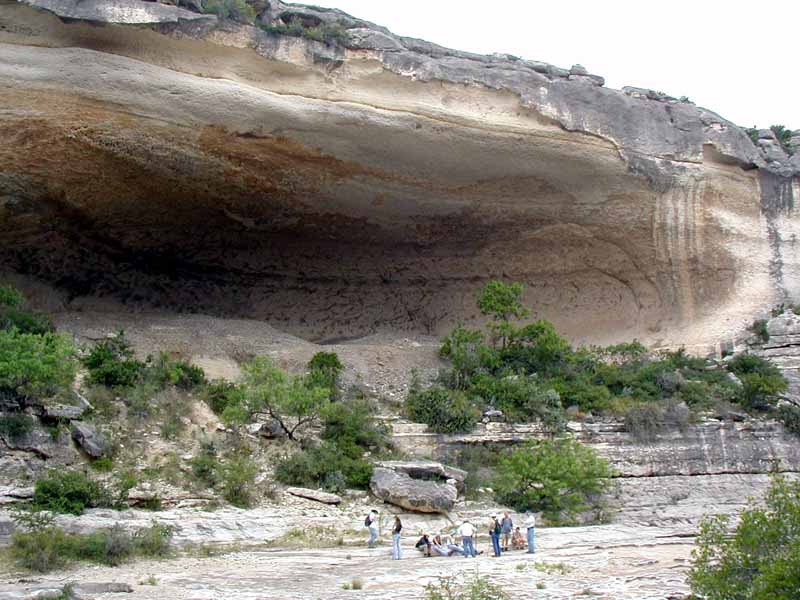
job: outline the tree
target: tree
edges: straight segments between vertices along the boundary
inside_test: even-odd
[[[0,306],[10,307],[14,308],[20,306],[24,301],[24,295],[12,286],[0,286]]]
[[[529,442],[501,459],[494,487],[499,501],[521,511],[530,510],[543,511],[548,518],[553,520],[570,519],[580,512],[591,508],[594,498],[606,490],[612,471],[607,461],[590,448],[570,438],[562,438]]]
[[[260,412],[266,412],[281,428],[289,439],[296,440],[296,434],[302,429],[318,421],[329,402],[329,389],[322,387],[307,387],[302,377],[292,377],[273,365],[268,358],[258,357],[243,367],[243,385],[245,405],[250,415]]]
[[[800,481],[789,483],[781,477],[775,477],[767,494],[763,508],[753,504],[741,514],[741,518],[732,535],[729,535],[730,519],[726,516],[708,517],[702,521],[696,547],[692,553],[693,563],[689,572],[689,580],[694,592],[710,600],[795,600],[800,589]]]
[[[76,376],[75,348],[71,341],[65,336],[49,333],[41,335],[22,333],[16,329],[6,331],[0,330],[0,394],[4,390],[20,397],[42,397],[68,391]]]
[[[499,281],[490,281],[483,289],[478,300],[478,307],[482,315],[491,317],[494,321],[488,326],[492,331],[494,341],[501,340],[501,347],[505,347],[507,338],[513,333],[514,329],[509,320],[512,316],[518,319],[526,318],[529,314],[529,310],[522,305],[521,300],[524,287],[521,283],[506,283]]]
[[[307,382],[309,387],[324,387],[330,389],[330,398],[333,400],[338,398],[338,393],[340,382],[340,377],[344,367],[335,352],[317,352],[310,360],[307,365],[309,372]]]

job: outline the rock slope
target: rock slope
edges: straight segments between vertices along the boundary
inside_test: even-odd
[[[800,163],[766,135],[755,146],[740,128],[707,110],[646,89],[611,90],[579,65],[569,70],[506,55],[478,56],[403,37],[340,12],[270,1],[260,3],[256,27],[196,13],[197,3],[182,2],[180,7],[136,0],[0,0],[0,268],[43,278],[66,290],[71,298],[114,297],[134,306],[155,306],[267,320],[295,334],[324,341],[387,329],[439,333],[457,321],[479,320],[471,297],[488,278],[506,277],[528,283],[526,301],[576,341],[601,342],[636,337],[655,344],[707,345],[742,328],[751,313],[798,295],[794,208]],[[347,32],[329,43],[279,33],[296,20],[307,27],[337,27]]]

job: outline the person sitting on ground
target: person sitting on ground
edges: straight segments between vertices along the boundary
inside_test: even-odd
[[[424,556],[429,557],[431,556],[431,542],[429,536],[425,532],[419,540],[415,545],[415,547],[418,551],[422,552]]]
[[[525,548],[526,544],[525,540],[519,527],[516,527],[513,533],[511,542],[513,550],[521,550]]]

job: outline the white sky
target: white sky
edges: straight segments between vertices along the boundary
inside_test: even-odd
[[[452,48],[485,54],[503,52],[568,68],[577,62],[606,79],[606,86],[617,89],[627,85],[655,89],[677,97],[684,96],[742,126],[781,124],[800,130],[800,0],[563,0],[552,2],[524,0],[302,0],[308,3],[339,8],[355,16],[387,27],[397,34],[420,38]]]

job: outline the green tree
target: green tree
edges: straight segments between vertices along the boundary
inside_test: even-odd
[[[501,340],[501,347],[505,347],[506,341],[514,330],[513,326],[510,322],[511,317],[519,319],[525,318],[530,314],[528,309],[522,305],[521,301],[525,286],[519,283],[506,283],[499,281],[490,281],[483,289],[478,300],[478,307],[482,315],[491,317],[493,322],[488,325],[492,332],[494,341]]]
[[[130,387],[135,385],[140,379],[145,367],[144,363],[135,359],[133,349],[125,336],[124,331],[120,330],[115,336],[97,343],[83,360],[83,364],[89,370],[89,382],[110,387]]]
[[[35,397],[39,398],[68,391],[73,383],[77,369],[74,344],[65,336],[49,333],[42,335],[23,333],[13,329],[9,331],[0,331],[0,393],[4,390],[20,397]]]
[[[252,24],[256,16],[256,10],[245,0],[203,0],[202,6],[205,13],[213,14],[217,15],[219,19],[229,19],[248,24]]]
[[[0,286],[0,306],[11,307],[18,307],[23,303],[25,298],[21,292],[12,286],[6,286]]]
[[[741,518],[732,535],[730,535],[730,519],[726,516],[708,517],[701,522],[689,578],[693,591],[710,600],[796,600],[800,591],[800,480],[790,483],[781,477],[775,477],[762,507],[753,504],[741,514]]]
[[[308,387],[302,377],[292,377],[273,365],[268,358],[258,357],[243,367],[243,385],[245,405],[250,416],[261,411],[267,413],[281,428],[290,440],[294,440],[301,430],[320,421],[323,410],[329,403],[329,389],[322,387]]]
[[[331,399],[337,399],[340,382],[340,378],[344,368],[338,356],[335,352],[317,352],[310,360],[307,365],[309,373],[307,379],[307,387],[324,387],[329,389]]]
[[[498,500],[521,511],[528,510],[542,511],[550,520],[570,520],[579,512],[589,509],[598,496],[607,489],[612,472],[608,462],[591,449],[570,438],[531,441],[500,460],[494,487]]]

